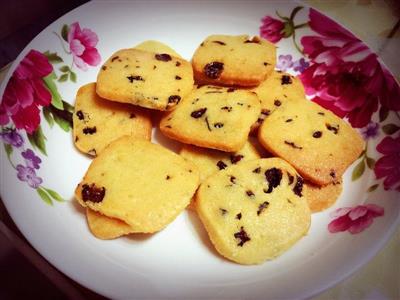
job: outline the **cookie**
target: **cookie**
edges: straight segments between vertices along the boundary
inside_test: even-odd
[[[232,166],[209,177],[201,184],[196,196],[196,210],[214,246],[221,255],[235,262],[242,264],[257,264],[276,257],[289,249],[303,236],[307,233],[311,220],[311,216],[307,201],[302,192],[303,181],[292,166],[280,158],[270,158],[247,161],[241,164]]]
[[[264,119],[276,109],[279,109],[280,106],[287,101],[290,101],[294,99],[301,99],[305,98],[305,93],[304,88],[299,78],[284,72],[274,70],[271,75],[258,86],[252,90],[258,95],[261,102],[261,113],[256,123],[252,126],[252,131],[256,130],[261,124]]]
[[[308,202],[310,209],[313,213],[322,211],[328,208],[334,204],[340,195],[342,191],[342,181],[341,179],[336,182],[323,186],[319,186],[311,183],[307,181],[304,182],[304,194]]]
[[[157,53],[161,53],[168,54],[173,57],[182,58],[178,53],[167,45],[155,40],[147,40],[135,46],[134,48],[140,50]]]
[[[172,56],[166,53],[156,53],[135,49],[124,49],[118,51],[111,56],[102,67],[97,77],[96,91],[102,97],[109,100],[134,104],[140,106],[162,111],[171,109],[185,96],[193,89],[193,72],[190,63],[183,59]]]
[[[343,174],[350,164],[354,162],[359,156],[363,150],[364,146],[364,142],[359,133],[347,123],[329,111],[310,101],[303,99],[302,100],[286,102],[277,110],[265,119],[258,132],[258,138],[261,144],[271,153],[286,160],[306,179],[318,185],[326,185],[337,181]]]
[[[108,217],[119,219],[134,228],[136,232],[152,233],[162,229],[175,219],[178,215],[189,203],[199,184],[199,175],[195,166],[171,151],[166,149],[159,145],[125,136],[113,142],[98,155],[92,162],[85,176],[75,191],[75,197],[82,206],[87,207]]]
[[[77,91],[75,106],[75,112],[73,116],[73,135],[75,146],[81,151],[93,155],[100,153],[109,143],[118,138],[125,135],[129,135],[135,138],[140,139],[150,140],[152,128],[151,120],[148,112],[138,107],[132,105],[112,102],[101,98],[96,93],[96,83],[91,83],[83,86]]]
[[[207,148],[215,149],[227,152],[235,152],[240,150],[244,145],[248,137],[251,125],[256,121],[260,112],[260,103],[256,94],[250,91],[231,88],[227,88],[212,86],[203,86],[193,90],[187,97],[186,96],[174,110],[163,117],[160,123],[160,128],[163,134],[171,138],[185,143]]]
[[[246,161],[254,159],[259,159],[260,155],[255,147],[248,141],[247,141],[243,147],[243,148],[238,151],[233,153],[223,152],[216,150],[202,148],[190,145],[184,145],[180,151],[180,155],[189,161],[193,162],[197,167],[199,171],[200,175],[201,182],[211,175],[232,165],[240,164]]]
[[[121,236],[136,232],[133,228],[124,222],[118,219],[108,217],[98,212],[92,210],[86,207],[86,216],[89,228],[93,235],[100,239],[114,239]]]
[[[209,84],[241,86],[257,86],[274,70],[276,58],[276,47],[270,42],[257,36],[251,38],[247,35],[232,36],[228,35],[211,35],[204,40],[197,49],[194,54],[192,60],[194,75],[196,82],[203,84]]]

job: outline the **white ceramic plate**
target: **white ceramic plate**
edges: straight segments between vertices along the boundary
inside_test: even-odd
[[[396,155],[400,150],[399,123],[399,98],[393,99],[399,89],[388,72],[359,40],[325,17],[307,8],[295,11],[296,3],[271,1],[211,1],[142,1],[103,1],[85,4],[57,20],[36,37],[17,58],[1,88],[3,102],[0,112],[2,148],[1,159],[1,196],[11,216],[21,231],[35,248],[57,268],[81,284],[103,295],[114,298],[230,298],[300,299],[314,295],[342,280],[371,259],[390,237],[400,220],[399,184],[399,161]],[[163,231],[148,237],[134,235],[110,241],[98,240],[89,232],[82,208],[73,200],[73,192],[90,163],[90,158],[78,152],[74,147],[68,121],[76,92],[81,85],[94,81],[101,64],[95,54],[100,54],[102,62],[118,49],[131,47],[145,40],[154,39],[168,44],[189,61],[196,48],[207,35],[218,33],[258,35],[264,22],[263,35],[277,43],[280,68],[312,80],[306,86],[312,99],[316,91],[326,106],[347,117],[354,126],[360,127],[368,142],[367,152],[349,168],[344,177],[344,191],[334,207],[312,216],[312,224],[309,234],[281,257],[257,266],[242,266],[223,259],[213,249],[202,226],[194,215],[184,212]],[[342,207],[351,207],[336,225],[342,225],[343,232],[331,233],[327,225],[335,219],[331,214]],[[169,147],[175,147],[155,131],[153,140]],[[311,28],[301,24],[311,20]],[[287,23],[284,37],[282,21]],[[303,55],[296,48],[294,41],[299,48],[305,50]],[[295,39],[290,31],[295,25]],[[55,77],[48,76],[52,67]],[[47,58],[31,49],[47,54]],[[377,86],[369,86],[370,82],[378,82]],[[318,66],[319,74],[311,71]],[[262,20],[266,15],[275,18]],[[374,211],[381,215],[374,219]],[[44,110],[51,98],[52,104]]]

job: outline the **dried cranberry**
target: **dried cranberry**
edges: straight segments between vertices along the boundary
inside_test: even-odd
[[[80,110],[76,112],[76,114],[79,120],[83,120],[84,119],[84,115],[82,111]]]
[[[171,95],[170,97],[169,95],[168,102],[170,104],[178,104],[181,99],[182,98],[178,95]]]
[[[266,201],[261,204],[259,206],[257,213],[258,217],[269,205],[269,202]]]
[[[254,196],[254,194],[251,190],[247,190],[246,193],[247,196],[252,197]]]
[[[243,245],[247,242],[251,240],[249,236],[247,234],[243,227],[241,227],[239,232],[235,233],[234,232],[234,237],[239,240],[240,240],[238,244],[236,245],[243,247]]]
[[[274,168],[272,168],[265,171],[265,176],[267,181],[269,185],[268,190],[267,189],[266,193],[271,193],[273,189],[273,188],[277,187],[280,183],[282,178],[282,172],[280,169]]]
[[[213,62],[206,64],[204,68],[204,72],[207,77],[212,79],[216,79],[220,77],[221,73],[223,72],[224,64],[220,62]]]
[[[144,79],[140,76],[137,75],[137,76],[130,75],[130,76],[125,77],[131,82],[129,83],[133,83],[134,79],[136,81],[144,81]]]
[[[320,131],[316,131],[313,133],[313,137],[316,138],[320,138],[322,136],[322,132]]]
[[[232,164],[235,164],[241,160],[244,156],[239,154],[237,155],[231,155],[230,158]]]
[[[202,109],[197,109],[199,110],[194,111],[191,113],[191,117],[196,118],[196,119],[202,117],[207,110],[207,108],[200,108]]]
[[[219,170],[222,170],[226,168],[228,166],[222,161],[218,161],[216,165],[218,166]]]
[[[294,189],[293,187],[293,191],[297,196],[302,197],[302,193],[303,185],[304,182],[302,177],[298,176],[296,176],[296,180],[297,180]]]
[[[101,202],[103,200],[106,191],[104,187],[99,188],[94,185],[96,184],[93,183],[89,186],[88,184],[84,184],[82,187],[82,189],[81,193],[83,201],[89,201],[97,203]]]
[[[168,54],[162,53],[164,54],[156,54],[155,57],[157,60],[166,62],[171,60],[172,59],[170,55]]]
[[[96,133],[97,129],[95,125],[94,127],[86,127],[83,129],[83,133],[86,135],[88,134],[92,134]]]
[[[281,85],[290,84],[292,83],[292,80],[290,76],[286,75],[282,75],[281,80]]]

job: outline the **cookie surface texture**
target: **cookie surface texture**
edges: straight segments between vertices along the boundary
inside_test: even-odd
[[[259,159],[260,155],[255,147],[248,140],[243,147],[243,148],[236,152],[232,153],[222,152],[217,150],[209,149],[202,148],[190,145],[184,145],[180,151],[180,155],[189,161],[193,162],[196,166],[200,173],[200,177],[201,181],[205,180],[209,176],[232,165],[238,165],[246,161],[254,159]]]
[[[81,151],[93,155],[99,154],[108,144],[122,136],[127,135],[140,139],[150,140],[152,127],[150,116],[146,111],[138,107],[132,105],[112,102],[101,98],[96,94],[96,83],[91,83],[81,87],[77,93],[75,107],[75,111],[73,117],[73,135],[75,146]]]
[[[75,197],[82,206],[87,207],[106,216],[122,220],[138,232],[151,233],[162,229],[175,219],[178,215],[189,203],[199,184],[199,176],[196,167],[171,151],[166,149],[159,145],[125,136],[112,143],[93,160],[85,176],[75,191]]]
[[[259,264],[268,259],[272,259],[286,251],[308,232],[311,216],[307,202],[302,192],[302,179],[289,164],[278,158],[270,158],[247,161],[239,165],[232,166],[211,176],[202,183],[196,195],[196,210],[207,231],[214,246],[221,255],[235,262],[242,264]]]
[[[276,49],[274,45],[266,40],[256,36],[252,38],[247,35],[232,36],[228,35],[211,35],[204,40],[194,53],[192,60],[193,69],[196,82],[203,84],[212,84],[240,86],[257,86],[274,70],[276,58]]]
[[[324,185],[335,182],[340,179],[347,168],[358,158],[364,147],[364,142],[358,132],[347,123],[329,111],[310,101],[305,99],[300,101],[291,101],[284,104],[265,119],[258,132],[258,138],[261,144],[271,153],[286,160],[306,179],[318,185]]]
[[[172,56],[166,53],[157,53],[135,49],[122,49],[113,54],[105,63],[100,70],[97,79],[96,91],[102,97],[113,101],[129,103],[148,108],[158,110],[166,110],[171,109],[186,95],[193,89],[193,72],[190,63],[183,59]]]
[[[260,112],[260,103],[256,94],[250,91],[212,86],[203,86],[193,90],[191,94],[184,98],[175,110],[165,115],[160,122],[160,129],[166,136],[184,143],[229,152],[239,151],[244,145],[248,137],[251,125],[256,121]]]
[[[140,50],[157,53],[161,53],[168,54],[171,56],[177,57],[178,58],[182,58],[176,51],[167,45],[161,42],[153,40],[147,40],[135,46],[134,48]]]
[[[341,179],[336,182],[323,186],[319,186],[311,183],[307,181],[304,182],[304,193],[308,202],[310,209],[313,213],[322,211],[332,206],[336,201],[342,192],[343,186],[342,180]]]
[[[92,234],[98,238],[106,240],[109,239],[114,239],[121,236],[136,232],[133,228],[124,222],[118,219],[112,218],[105,216],[98,212],[92,210],[86,207],[86,216],[89,228]]]
[[[257,123],[255,127],[254,125],[254,130],[259,127],[264,119],[275,110],[280,108],[279,107],[283,104],[288,101],[305,98],[305,93],[304,88],[299,78],[284,72],[274,70],[271,75],[258,86],[252,90],[258,95],[261,102],[261,113]]]

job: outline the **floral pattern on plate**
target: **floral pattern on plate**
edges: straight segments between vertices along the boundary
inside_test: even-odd
[[[281,16],[277,11],[278,20],[268,15],[261,20],[260,35],[271,42],[276,43],[282,39],[292,37],[295,46],[303,57],[293,62],[293,55],[279,55],[277,64],[278,68],[284,71],[291,69],[298,74],[305,88],[306,93],[313,101],[330,110],[342,118],[346,118],[353,127],[360,128],[361,133],[366,141],[366,146],[358,163],[353,170],[352,175],[353,182],[362,177],[367,167],[374,171],[377,180],[384,179],[383,186],[384,190],[393,189],[400,191],[400,135],[394,138],[390,136],[384,137],[375,149],[383,155],[377,161],[368,155],[368,141],[377,138],[381,138],[380,131],[387,135],[394,135],[399,131],[400,127],[393,123],[383,124],[391,113],[400,120],[400,87],[394,78],[373,52],[360,40],[347,30],[332,20],[313,9],[309,10],[309,22],[295,25],[295,16],[303,8],[299,6],[293,9],[290,17]],[[368,205],[339,209],[342,213],[345,209],[348,213],[331,222],[328,227],[330,233],[348,230],[352,233],[359,233],[368,227],[372,222],[372,213],[366,213],[364,221],[354,229],[351,224],[361,220],[352,218],[351,210],[368,211]],[[296,41],[296,31],[308,26],[315,33],[311,35],[303,35],[300,39],[302,49]],[[366,190],[371,193],[381,185],[377,182]],[[375,205],[373,209],[380,211],[374,217],[384,215],[383,209]],[[376,112],[379,122],[374,122],[373,117]]]
[[[64,200],[57,192],[42,185],[43,179],[35,172],[39,171],[42,160],[33,150],[25,147],[24,131],[33,149],[37,150],[43,155],[47,155],[46,146],[46,139],[41,126],[41,111],[50,128],[55,124],[68,133],[72,127],[72,116],[74,107],[62,99],[57,88],[57,84],[70,80],[75,84],[77,76],[73,69],[74,65],[85,72],[89,66],[95,66],[99,64],[101,59],[96,47],[98,40],[97,34],[87,28],[81,29],[79,23],[75,22],[69,26],[64,24],[60,34],[54,33],[59,37],[65,53],[72,56],[71,66],[63,65],[57,69],[62,73],[57,76],[53,65],[63,63],[64,59],[55,52],[46,51],[42,53],[34,49],[30,50],[17,66],[6,86],[0,105],[0,138],[3,142],[6,154],[11,165],[16,171],[17,177],[20,181],[25,182],[32,188],[36,190],[41,199],[46,203],[52,205],[54,201],[64,202]],[[20,154],[19,159],[22,163],[14,164],[14,150],[18,150]],[[66,49],[64,44],[68,44],[69,50]]]

